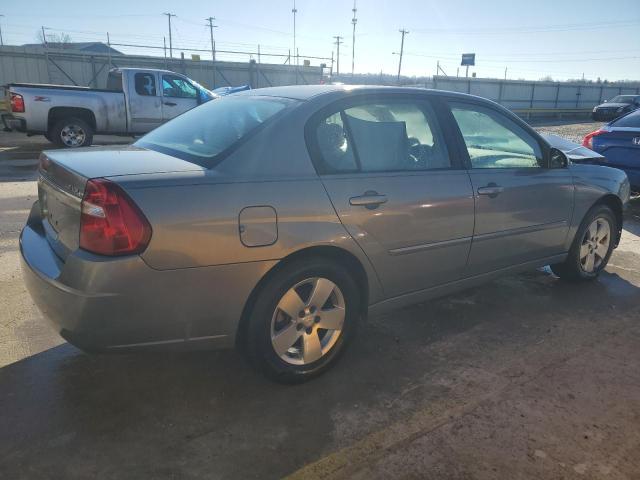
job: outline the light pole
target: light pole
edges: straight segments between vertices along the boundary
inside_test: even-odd
[[[298,65],[298,58],[296,44],[296,17],[297,11],[296,4],[295,0],[293,0],[293,6],[292,10],[293,16],[293,54],[295,55],[296,59],[296,68]]]
[[[352,11],[353,11],[352,26],[353,24],[352,45],[352,69],[351,73],[353,77],[354,74],[355,54],[355,33],[357,20],[356,15],[357,11],[356,4],[356,0],[354,0],[354,5]]]
[[[0,46],[2,46],[4,45],[3,41],[1,25],[0,26]],[[0,19],[5,16],[2,14],[0,14]]]

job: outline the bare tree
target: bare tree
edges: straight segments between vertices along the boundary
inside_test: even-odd
[[[36,35],[38,42],[44,45],[47,44],[53,44],[64,47],[66,45],[71,43],[72,39],[70,35],[66,33],[62,32],[56,33],[47,33],[42,30],[38,30]]]

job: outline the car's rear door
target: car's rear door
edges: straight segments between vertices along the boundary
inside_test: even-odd
[[[128,103],[127,107],[129,112],[130,124],[128,130],[133,133],[145,133],[154,129],[162,123],[162,114],[161,99],[158,87],[158,73],[151,71],[141,71],[132,74],[127,77],[129,82],[126,99]]]
[[[167,121],[197,106],[198,102],[198,93],[196,88],[186,78],[173,74],[164,73],[162,75],[162,94],[163,98],[162,105],[162,111],[163,121]]]
[[[307,137],[316,166],[332,202],[342,222],[370,259],[378,273],[388,298],[459,279],[463,274],[471,241],[474,219],[472,190],[468,175],[445,140],[447,136],[439,124],[436,106],[417,96],[388,95],[353,99],[327,108],[311,121]]]
[[[474,234],[468,264],[468,275],[475,275],[563,253],[573,208],[574,191],[572,178],[567,168],[548,168],[548,150],[538,137],[517,121],[497,108],[471,101],[461,101],[456,99],[449,102],[452,120],[458,128],[459,140],[466,148],[469,173],[473,187],[476,213]]]

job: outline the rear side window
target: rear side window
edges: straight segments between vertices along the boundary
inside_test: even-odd
[[[143,96],[156,96],[156,88],[155,75],[150,73],[136,73],[134,77],[135,89],[137,94]]]
[[[460,104],[451,104],[451,110],[463,137],[473,169],[498,168],[539,168],[543,166],[543,157],[540,146],[535,138],[506,116],[487,108],[478,105]]]
[[[122,73],[118,71],[109,72],[107,79],[106,89],[111,91],[115,91],[122,92]]]
[[[317,166],[320,173],[329,174],[333,173],[418,171],[451,167],[447,150],[434,113],[426,104],[400,101],[365,103],[336,112],[321,120],[315,128],[315,139],[317,143]]]
[[[251,133],[288,106],[294,104],[295,100],[273,97],[241,96],[230,96],[216,99],[190,110],[150,132],[139,140],[135,145],[171,155],[207,168],[214,166],[226,153],[248,138]]]
[[[640,128],[640,109],[639,109],[611,123],[612,126],[619,127],[623,127]]]

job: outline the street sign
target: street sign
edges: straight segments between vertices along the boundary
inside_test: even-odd
[[[469,53],[465,54],[462,54],[461,66],[474,66],[475,64],[475,53]]]

